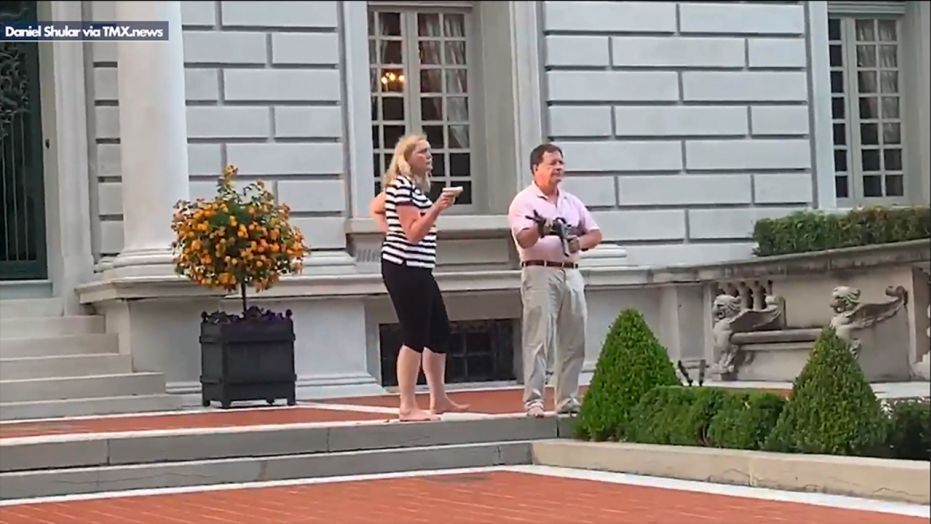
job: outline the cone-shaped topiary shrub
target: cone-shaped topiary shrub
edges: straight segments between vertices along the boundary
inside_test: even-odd
[[[578,438],[600,440],[624,438],[623,432],[631,410],[645,393],[660,385],[678,385],[679,381],[672,363],[669,359],[665,348],[660,344],[639,312],[633,309],[625,309],[618,317],[610,328],[601,351],[590,387],[584,398],[579,416],[576,423],[576,434]]]
[[[795,381],[792,394],[765,446],[769,450],[775,451],[840,455],[879,456],[883,454],[887,426],[881,405],[856,360],[850,352],[848,343],[838,336],[832,327],[824,329],[816,342],[806,365]]]

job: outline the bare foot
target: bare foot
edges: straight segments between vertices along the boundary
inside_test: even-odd
[[[437,417],[428,411],[417,408],[409,411],[405,410],[399,411],[399,420],[403,422],[406,421],[431,421],[438,420],[438,417]]]
[[[432,408],[431,406],[431,411],[437,415],[449,412],[467,412],[471,405],[465,404],[457,404],[447,397],[446,399],[436,402]]]

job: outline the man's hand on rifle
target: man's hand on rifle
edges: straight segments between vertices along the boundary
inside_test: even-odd
[[[578,253],[581,249],[581,244],[580,237],[576,236],[571,236],[568,240],[569,249],[570,253]]]
[[[533,216],[528,216],[529,219],[533,220],[536,224],[539,237],[543,237],[549,235],[553,233],[553,224],[552,220],[545,218],[539,214],[535,209],[533,212]]]

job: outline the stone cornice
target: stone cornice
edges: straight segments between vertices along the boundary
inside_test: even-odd
[[[590,289],[637,287],[656,285],[693,284],[731,279],[789,276],[901,264],[927,264],[931,255],[931,240],[923,239],[893,244],[876,245],[753,259],[716,264],[685,266],[647,267],[619,266],[583,267],[582,271]],[[83,304],[114,300],[128,300],[152,298],[224,298],[224,293],[196,286],[184,278],[172,275],[160,276],[125,277],[88,283],[76,289]],[[349,273],[328,275],[304,275],[284,278],[275,288],[251,296],[264,299],[379,296],[386,293],[379,273]],[[436,278],[442,290],[446,293],[516,291],[520,286],[520,271],[516,268],[503,270],[436,272]]]

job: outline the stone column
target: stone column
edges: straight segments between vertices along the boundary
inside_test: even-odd
[[[116,19],[122,21],[168,21],[168,40],[138,41],[118,41],[118,84],[124,244],[123,250],[113,263],[114,273],[126,275],[163,275],[172,273],[170,245],[173,239],[170,223],[174,204],[180,199],[188,199],[189,192],[184,68],[180,1],[125,2],[120,0],[116,5]]]

